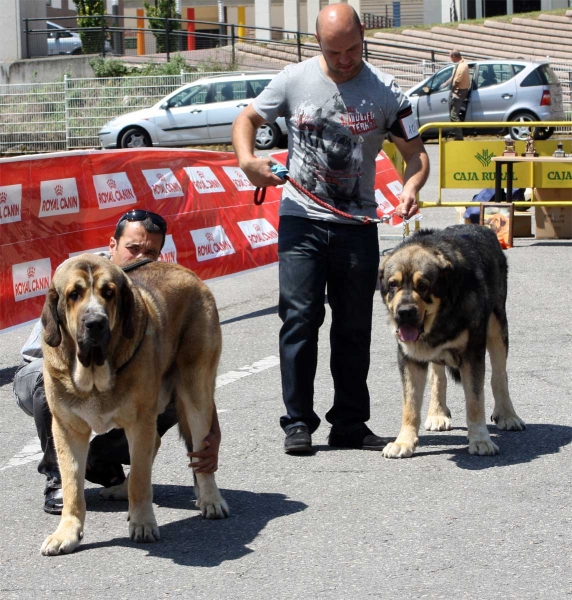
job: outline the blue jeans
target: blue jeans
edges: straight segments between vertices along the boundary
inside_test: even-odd
[[[342,429],[367,422],[370,416],[370,400],[367,382],[369,368],[373,302],[379,266],[379,245],[376,225],[342,224],[287,216],[280,219],[278,247],[279,261],[279,315],[283,323],[280,333],[280,358],[283,398],[287,414],[281,417],[280,424],[286,433],[293,426],[305,424],[312,433],[319,427],[320,419],[314,410],[314,381],[317,365],[319,329],[324,321],[326,292],[332,315],[330,334],[330,368],[334,384],[333,406],[326,415],[327,422]]]

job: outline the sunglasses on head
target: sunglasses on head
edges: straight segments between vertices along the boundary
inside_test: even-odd
[[[165,220],[159,215],[155,213],[140,209],[134,209],[124,214],[118,221],[117,225],[124,221],[134,222],[143,221],[148,218],[154,224],[165,234],[167,230],[167,224]]]

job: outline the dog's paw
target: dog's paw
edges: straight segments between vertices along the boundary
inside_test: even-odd
[[[156,521],[154,517],[148,518],[142,521],[136,521],[129,516],[129,530],[130,538],[136,542],[141,543],[152,543],[160,539],[159,529]]]
[[[103,499],[108,500],[120,501],[121,500],[128,500],[128,478],[123,483],[100,490],[99,494]]]
[[[476,440],[472,441],[469,441],[469,453],[473,455],[487,456],[499,454],[499,447],[490,440]]]
[[[222,495],[218,501],[204,501],[200,498],[196,501],[196,505],[201,511],[203,517],[207,519],[221,519],[226,518],[229,514],[229,507]]]
[[[65,526],[62,531],[61,524],[54,533],[46,538],[41,547],[41,554],[45,556],[52,556],[72,553],[79,545],[83,537],[83,532],[79,529],[73,526]]]
[[[425,422],[425,429],[428,431],[447,431],[451,430],[451,418],[444,415],[435,415],[433,416],[428,416]]]
[[[523,431],[527,428],[523,420],[519,418],[516,414],[501,416],[497,413],[493,412],[491,419],[496,425],[499,430],[516,431]]]
[[[415,450],[415,445],[395,442],[393,442],[386,445],[382,451],[382,455],[387,458],[407,458],[412,456]]]

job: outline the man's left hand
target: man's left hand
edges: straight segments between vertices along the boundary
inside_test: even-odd
[[[407,196],[406,194],[402,193],[400,197],[400,204],[396,208],[396,214],[400,216],[404,219],[409,219],[415,215],[418,212],[419,208],[416,196]]]

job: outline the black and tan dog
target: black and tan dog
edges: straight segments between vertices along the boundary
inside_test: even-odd
[[[398,361],[402,381],[404,406],[401,430],[396,440],[384,448],[383,455],[389,458],[410,457],[416,448],[421,419],[420,415],[428,368],[431,362],[431,393],[426,430],[450,430],[450,412],[446,404],[446,369],[462,384],[465,395],[469,453],[481,455],[495,455],[500,449],[491,441],[486,425],[484,399],[485,357],[488,349],[491,366],[491,381],[495,407],[491,418],[501,430],[524,430],[525,424],[516,414],[509,395],[506,363],[508,352],[508,326],[505,308],[507,292],[507,261],[496,236],[490,229],[477,225],[459,225],[440,230],[422,230],[401,244],[383,260],[380,273],[381,293],[395,329],[398,346]]]
[[[144,265],[127,275],[107,259],[90,253],[67,261],[56,271],[42,313],[45,388],[48,402],[53,415],[53,430],[62,479],[64,507],[58,529],[43,542],[42,553],[48,555],[73,552],[82,539],[86,508],[84,496],[84,479],[90,432],[102,433],[112,428],[124,428],[129,444],[131,468],[128,480],[129,530],[131,538],[139,542],[152,542],[159,538],[159,530],[153,513],[151,475],[153,460],[161,442],[155,428],[157,415],[165,408],[172,394],[176,393],[180,432],[196,451],[202,449],[202,442],[210,431],[214,407],[215,380],[222,342],[217,309],[211,292],[192,272],[178,265],[154,262]],[[206,518],[224,518],[228,513],[228,508],[216,485],[214,475],[197,473],[197,504]]]

